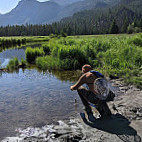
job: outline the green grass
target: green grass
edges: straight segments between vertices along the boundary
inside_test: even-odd
[[[8,70],[11,71],[17,69],[18,69],[19,62],[17,57],[16,57],[12,59],[11,59],[8,64],[7,67]]]
[[[112,75],[124,78],[127,83],[134,84],[140,88],[142,88],[142,34],[134,34],[130,35],[124,34],[117,35],[105,35],[79,36],[59,37],[55,36],[45,37],[26,37],[26,41],[32,42],[39,41],[44,41],[41,48],[26,48],[26,58],[29,63],[33,63],[37,65],[39,69],[48,70],[74,70],[81,69],[82,65],[86,64],[90,64],[94,69],[99,71],[103,73],[103,74],[107,76]]]
[[[98,70],[107,76],[112,75],[120,77],[123,77],[127,83],[129,83],[134,84],[140,88],[141,88],[142,84],[142,75],[141,71],[142,65],[142,34],[138,34],[130,35],[125,34],[121,35],[111,35],[89,36],[74,36],[63,38],[57,39],[59,38],[53,38],[45,45],[43,45],[48,47],[48,56],[46,53],[46,56],[42,57],[38,57],[36,61],[37,66],[42,69],[46,69],[67,70],[72,70],[81,69],[82,65],[87,64],[91,64],[94,69]]]
[[[49,40],[49,37],[47,36],[12,36],[8,37],[0,37],[0,40],[14,40],[12,39],[16,40],[20,40],[25,39],[27,43],[28,42],[43,42],[44,40],[44,42]]]
[[[36,57],[41,56],[43,56],[45,54],[43,48],[33,48],[30,47],[26,48],[26,52],[25,50],[26,55],[26,59],[28,63],[34,63],[36,58]]]
[[[47,36],[14,36],[10,37],[0,37],[0,52],[1,52],[6,49],[18,47],[19,48],[22,46],[20,45],[25,45],[27,46],[33,44],[41,43],[45,42],[44,43],[49,41],[50,38]]]

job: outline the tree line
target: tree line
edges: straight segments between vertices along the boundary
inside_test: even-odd
[[[102,34],[106,34],[111,33],[109,34],[126,33],[141,32],[142,30],[142,11],[140,6],[137,5],[142,5],[142,0],[135,0],[135,4],[132,0],[133,3],[127,5],[127,6],[122,4],[111,8],[102,8],[82,11],[75,14],[71,17],[65,18],[58,22],[55,22],[51,24],[39,25],[25,24],[27,25],[12,25],[14,26],[9,25],[4,27],[2,25],[0,28],[0,36],[47,36],[51,34],[54,34],[61,35],[65,33],[68,35],[83,35]]]

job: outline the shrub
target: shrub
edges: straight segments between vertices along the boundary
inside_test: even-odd
[[[34,48],[34,49],[30,47],[28,47],[25,52],[26,54],[26,60],[30,63],[34,63],[36,58],[36,57],[41,56],[45,55],[44,54],[43,48]]]
[[[56,69],[60,69],[59,64],[60,66],[59,61],[58,59],[51,56],[46,56],[44,57],[37,57],[36,60],[36,64],[39,68],[44,70],[49,69],[47,70]]]
[[[82,50],[81,51],[78,47],[74,47],[68,48],[70,47],[66,48],[60,48],[58,51],[58,58],[62,60],[65,59],[77,60],[80,64],[81,65],[82,65],[88,62],[88,58]]]
[[[15,58],[10,60],[7,66],[7,69],[11,70],[16,69],[18,68],[19,62],[17,57],[15,57]]]
[[[127,28],[127,32],[128,34],[132,34],[134,31],[134,26],[133,25],[129,25]]]
[[[51,51],[49,46],[47,45],[45,45],[42,47],[45,54],[46,55],[50,55]]]
[[[132,41],[135,45],[140,46],[142,46],[142,38],[138,37],[135,37]]]
[[[63,32],[62,30],[61,33],[62,38],[63,37],[67,37],[67,33]]]
[[[24,68],[25,68],[27,64],[26,59],[25,61],[22,57],[20,65],[19,66],[19,67]]]

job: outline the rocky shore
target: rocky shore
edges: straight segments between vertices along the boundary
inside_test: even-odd
[[[142,91],[133,86],[129,85],[127,85],[120,79],[115,79],[117,80],[112,80],[112,84],[117,87],[119,86],[120,90],[119,91],[118,96],[116,96],[114,101],[109,103],[108,104],[113,114],[112,116],[107,118],[101,119],[96,119],[96,122],[92,123],[87,120],[86,118],[82,119],[78,113],[78,118],[71,118],[70,120],[64,121],[58,121],[58,123],[53,125],[47,125],[41,128],[28,128],[24,130],[17,130],[18,132],[17,136],[15,137],[6,138],[3,142],[38,142],[93,142],[141,142],[142,136]],[[94,114],[97,118],[99,114],[98,113],[95,108],[93,108]]]

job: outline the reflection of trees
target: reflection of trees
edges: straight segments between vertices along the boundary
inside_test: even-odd
[[[74,81],[72,82],[76,81],[77,81],[77,80],[80,76],[81,71],[77,70],[78,71],[57,71],[53,70],[55,71],[51,71],[52,74],[56,76],[59,80],[64,81]]]
[[[19,74],[19,69],[14,70],[10,71],[5,70],[7,71],[0,70],[0,76],[1,78],[4,73],[15,73]]]

